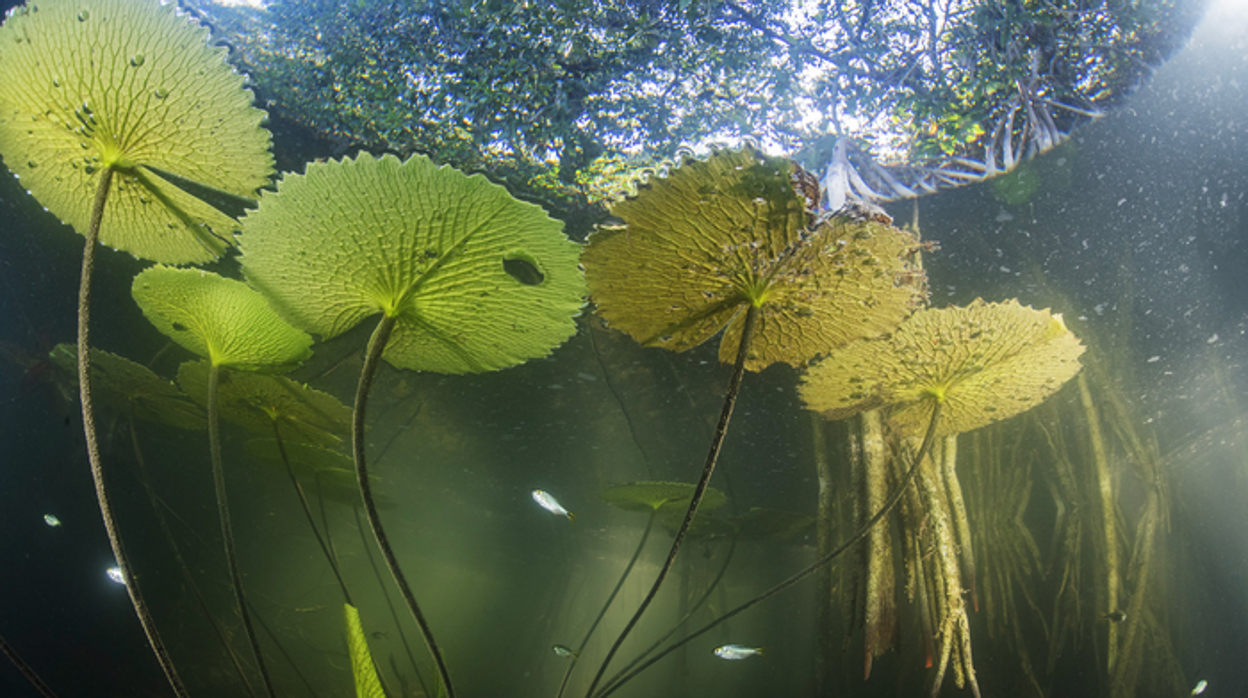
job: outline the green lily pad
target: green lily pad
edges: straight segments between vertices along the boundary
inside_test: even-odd
[[[192,352],[206,358],[215,365],[252,371],[281,372],[290,369],[311,356],[311,337],[285,323],[268,305],[260,294],[244,283],[199,270],[155,266],[137,275],[132,284],[132,294],[146,316],[161,332]]]
[[[925,300],[924,275],[912,262],[919,243],[910,235],[875,217],[842,215],[811,219],[804,196],[792,184],[799,169],[790,161],[766,156],[749,148],[718,151],[706,160],[688,159],[666,177],[657,178],[641,188],[637,196],[616,204],[611,211],[627,224],[601,228],[591,236],[583,256],[587,282],[600,315],[644,345],[684,351],[699,345],[726,328],[720,347],[721,361],[734,362],[748,305],[758,306],[761,312],[745,366],[756,371],[779,361],[800,367],[830,349],[863,338],[884,336]]]
[[[668,509],[679,510],[682,514],[688,507],[695,488],[694,484],[678,482],[652,481],[641,481],[627,484],[616,485],[601,492],[600,498],[612,505],[625,510],[646,513]],[[700,504],[700,511],[708,511],[716,509],[724,505],[728,499],[723,492],[713,487],[708,487]]]
[[[1056,314],[1021,306],[1016,299],[996,304],[977,299],[968,306],[925,310],[915,313],[886,340],[856,343],[836,351],[808,371],[799,392],[808,407],[836,420],[870,408],[891,406],[890,419],[896,428],[918,437],[927,428],[935,402],[943,403],[937,437],[966,432],[1014,416],[1042,402],[1078,372],[1084,347]]]
[[[275,193],[265,192],[257,209],[242,219],[242,268],[249,282],[266,294],[275,308],[294,325],[328,339],[379,313],[398,318],[383,357],[396,367],[447,373],[482,372],[506,367],[547,354],[575,332],[574,317],[583,303],[584,285],[578,265],[579,246],[562,235],[560,224],[534,205],[516,200],[480,175],[470,177],[417,155],[404,162],[389,154],[378,159],[364,152],[356,158],[310,164],[305,175],[287,174]]]
[[[161,377],[146,367],[122,357],[93,347],[90,353],[93,378],[92,383],[94,392],[102,402],[137,419],[162,423],[177,428],[190,430],[206,428],[206,420],[202,410],[170,380]],[[63,343],[55,346],[50,355],[54,364],[75,383],[77,382],[77,348],[75,344]]]
[[[335,446],[343,441],[351,426],[351,409],[333,396],[284,377],[246,372],[225,374],[219,378],[217,404],[219,413],[225,420],[255,432],[272,435],[275,422],[280,428],[283,436],[298,441],[307,441],[326,446]],[[206,361],[185,362],[178,370],[178,384],[190,395],[206,400],[210,364]]]
[[[231,244],[235,220],[172,181],[187,180],[212,193],[247,198],[267,184],[273,169],[264,112],[251,106],[253,97],[242,77],[225,62],[226,48],[209,44],[209,31],[178,14],[177,4],[148,0],[39,0],[14,10],[0,29],[0,154],[24,187],[61,220],[86,235],[99,179],[106,167],[114,170],[99,238],[102,243],[147,259],[173,264],[212,261]]]

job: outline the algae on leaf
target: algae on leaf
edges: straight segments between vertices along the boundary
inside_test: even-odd
[[[171,181],[179,178],[233,197],[252,197],[274,170],[264,112],[251,106],[252,94],[243,87],[245,80],[225,63],[226,48],[208,44],[208,30],[179,15],[176,5],[149,0],[50,0],[17,8],[0,28],[0,148],[7,166],[48,210],[86,236],[99,183],[106,169],[115,170],[99,234],[102,243],[147,259],[176,264],[211,261],[232,244],[233,219]]]
[[[397,320],[383,358],[396,367],[445,373],[483,372],[507,367],[548,353],[575,332],[573,318],[582,304],[584,289],[578,265],[579,246],[562,235],[561,225],[537,206],[519,201],[481,176],[468,176],[418,155],[402,162],[391,154],[378,158],[363,152],[357,158],[310,164],[305,175],[287,174],[275,193],[265,193],[258,208],[243,219],[242,266],[248,281],[267,295],[275,309],[295,325],[328,339],[379,313]]]

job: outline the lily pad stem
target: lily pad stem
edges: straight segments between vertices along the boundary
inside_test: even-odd
[[[285,448],[278,422],[274,421],[272,424],[278,451],[292,485],[298,497],[310,527],[337,580],[344,595],[344,599],[347,604],[355,606],[336,560],[315,522],[309,503],[294,471]],[[325,534],[328,535],[328,527]]]
[[[594,698],[605,698],[653,664],[680,647],[757,604],[770,598],[808,577],[864,539],[878,522],[890,512],[910,486],[934,440],[943,403],[936,401],[930,423],[921,446],[915,455],[913,463],[894,492],[880,510],[861,526],[847,541],[818,559],[811,565],[761,594],[726,613],[662,651],[616,682],[608,686]]]
[[[104,167],[101,173],[93,203],[92,213],[84,247],[80,281],[77,330],[79,387],[85,440],[98,503],[112,551],[123,578],[133,606],[158,662],[175,694],[180,698],[186,698],[188,694],[160,637],[154,621],[140,592],[137,581],[131,570],[106,491],[93,408],[89,334],[91,282],[94,264],[94,253],[96,249],[105,205],[113,174],[112,167]]]
[[[211,460],[219,516],[226,557],[236,602],[248,639],[256,658],[258,668],[269,696],[274,697],[275,693],[252,622],[246,599],[232,531],[221,453],[217,399],[220,366],[212,362],[209,371],[207,405]]]
[[[352,441],[355,470],[368,522],[394,580],[421,632],[439,673],[446,698],[454,698],[455,694],[444,658],[433,636],[427,621],[420,609],[385,534],[372,494],[366,465],[364,432],[367,400],[373,378],[397,318],[383,315],[369,342],[354,401]]]
[[[757,323],[759,307],[751,303],[747,307],[739,346],[733,370],[725,394],[724,403],[702,472],[681,525],[673,541],[671,549],[650,590],[603,660],[586,695],[592,695],[614,656],[653,600],[674,563],[676,556],[695,517],[701,500],[710,482],[735,404],[745,369],[745,363]]]
[[[576,650],[562,679],[556,698],[562,698],[577,662],[599,624],[605,616],[614,600],[623,586],[640,555],[653,528],[658,509],[656,506],[649,515],[646,526],[632,556],[621,574],[619,579],[606,601]]]

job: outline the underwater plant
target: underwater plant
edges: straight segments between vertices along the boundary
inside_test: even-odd
[[[689,483],[658,481],[642,481],[613,486],[600,492],[600,498],[613,506],[628,511],[648,514],[646,526],[631,557],[621,573],[619,579],[581,641],[573,651],[570,663],[562,679],[557,696],[563,695],[578,660],[621,589],[642,552],[661,510],[672,512],[680,517],[696,491],[696,486]],[[702,509],[709,510],[718,508],[727,502],[727,497],[719,490],[708,487],[704,495]]]
[[[236,553],[221,455],[217,394],[222,369],[278,372],[292,368],[311,355],[311,336],[284,323],[269,307],[259,294],[244,283],[199,270],[156,266],[141,272],[132,283],[132,295],[150,322],[164,334],[185,348],[209,360],[206,393],[208,428],[214,485],[225,553],[238,610],[268,693],[275,694],[251,620]]]
[[[226,49],[208,44],[206,29],[188,22],[173,5],[151,0],[50,0],[17,8],[0,29],[0,156],[29,192],[55,216],[85,236],[78,309],[78,368],[84,428],[95,489],[111,546],[140,622],[176,695],[187,693],[165,650],[130,568],[105,487],[94,418],[89,367],[90,289],[97,241],[146,259],[169,263],[203,262],[216,258],[230,244],[234,221],[201,197],[238,202],[266,184],[274,168],[262,111],[253,107],[251,94],[224,60]]]
[[[1077,373],[1083,347],[1057,316],[1020,306],[1016,301],[992,305],[978,300],[966,308],[927,309],[916,312],[885,339],[857,341],[832,351],[807,372],[800,391],[805,404],[831,418],[841,419],[875,408],[896,418],[895,426],[911,440],[912,462],[887,500],[842,543],[802,570],[720,616],[631,669],[611,679],[595,697],[604,698],[673,651],[754,606],[797,584],[863,541],[901,499],[921,467],[938,435],[971,430],[1015,415],[1043,401]],[[970,659],[966,615],[951,608],[943,618],[941,677],[952,650],[954,632],[958,632],[965,663],[956,668],[978,694]],[[962,591],[956,573],[946,578],[945,603],[961,603]],[[951,573],[947,557],[941,563],[945,574]],[[952,539],[946,534],[943,545],[952,550]],[[933,696],[940,690],[939,676],[933,687]],[[921,432],[921,443],[913,445]]]
[[[447,696],[455,696],[448,668],[391,548],[372,497],[363,438],[369,389],[381,358],[395,367],[452,374],[496,370],[547,354],[576,331],[573,319],[583,303],[584,283],[578,268],[579,246],[562,235],[560,224],[535,205],[520,202],[481,176],[469,176],[416,155],[403,162],[390,154],[379,158],[363,152],[356,158],[309,164],[305,175],[289,174],[242,220],[242,267],[249,282],[265,294],[276,311],[293,324],[328,340],[371,316],[382,316],[370,338],[355,397],[352,436],[356,475],[369,524],[394,579],[427,644]]]
[[[868,214],[812,215],[807,208],[817,206],[818,194],[809,197],[802,188],[812,181],[789,159],[767,157],[748,145],[739,150],[719,150],[704,161],[690,158],[668,174],[642,185],[636,197],[617,202],[611,210],[624,224],[600,227],[590,238],[583,257],[592,298],[602,318],[643,344],[680,352],[696,347],[723,330],[719,359],[733,366],[718,424],[696,489],[669,553],[646,597],[606,656],[588,691],[592,694],[617,651],[657,593],[673,563],[713,473],[745,369],[758,371],[778,361],[800,367],[830,349],[855,340],[886,335],[918,306],[925,294],[923,274],[912,261],[920,246],[913,237]]]
[[[957,450],[947,437],[1018,415],[1045,400],[1079,371],[1083,347],[1057,316],[1021,306],[1016,300],[994,305],[977,300],[964,308],[927,309],[914,314],[886,340],[856,343],[836,351],[811,368],[803,379],[801,394],[807,406],[830,419],[840,419],[868,410],[883,408],[890,427],[903,439],[913,440],[930,421],[938,405],[943,411],[935,436],[946,439],[945,447],[933,453],[932,466],[919,470],[919,500],[911,505],[925,510],[938,568],[925,577],[915,572],[910,578],[939,580],[929,592],[935,599],[933,632],[940,641],[940,654],[933,690],[938,691],[957,640],[958,661],[954,663],[959,685],[966,681],[978,695],[971,658],[969,621],[966,615],[963,588],[975,589],[969,527],[953,465]],[[867,610],[877,609],[866,618],[866,670],[869,674],[872,657],[888,647],[885,623],[891,614],[892,583],[883,583],[891,556],[885,546],[888,537],[874,537],[868,553]],[[925,516],[915,512],[914,521]]]

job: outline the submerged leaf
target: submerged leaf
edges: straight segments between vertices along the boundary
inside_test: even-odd
[[[243,221],[242,264],[249,282],[266,293],[277,310],[295,325],[328,339],[381,312],[398,320],[383,357],[397,367],[448,373],[480,372],[502,368],[545,355],[575,332],[574,317],[583,302],[584,288],[578,265],[579,246],[563,236],[560,225],[537,206],[519,201],[481,176],[468,176],[417,155],[403,162],[390,154],[377,159],[364,152],[358,158],[310,164],[305,175],[289,174]]]
[[[252,431],[272,435],[275,423],[279,426],[283,436],[329,446],[340,444],[350,428],[352,410],[333,396],[284,377],[248,372],[227,374],[219,380],[217,396],[218,411],[222,418]],[[189,394],[203,400],[207,394],[209,363],[205,361],[185,362],[178,370],[178,384]]]
[[[836,420],[867,409],[891,405],[891,423],[908,434],[920,435],[929,423],[934,403],[943,403],[937,437],[965,432],[1014,416],[1042,402],[1078,372],[1084,347],[1062,322],[1060,315],[1019,305],[1018,300],[989,304],[978,298],[968,306],[925,310],[916,313],[885,340],[858,342],[834,352],[808,372],[799,391],[808,407]]]
[[[344,618],[357,698],[386,698],[370,652],[357,607],[344,602]]]
[[[206,262],[219,256],[231,243],[234,220],[157,172],[164,172],[234,197],[252,197],[273,172],[269,133],[260,126],[266,114],[251,106],[252,94],[243,87],[244,79],[225,62],[226,48],[208,44],[208,30],[177,14],[177,4],[146,0],[43,0],[16,9],[0,28],[0,151],[8,167],[49,211],[84,235],[88,229],[93,201],[104,167],[115,169],[99,236],[104,244],[164,263]]]
[[[93,390],[102,402],[138,419],[163,423],[180,429],[202,429],[207,426],[204,413],[190,398],[171,381],[159,376],[149,369],[128,359],[93,347],[90,352]],[[71,381],[77,382],[77,348],[75,344],[62,343],[56,346],[49,356]]]
[[[258,292],[243,283],[200,270],[156,266],[138,274],[132,283],[132,294],[149,320],[164,334],[185,348],[208,359],[215,365],[252,371],[277,372],[288,370],[311,356],[311,337],[285,323],[272,310]]]
[[[721,361],[734,361],[748,305],[761,308],[746,367],[756,371],[778,361],[801,367],[823,352],[857,339],[884,335],[912,312],[924,297],[923,275],[911,261],[918,244],[912,236],[879,220],[842,215],[819,218],[812,223],[804,196],[795,189],[796,164],[748,149],[717,152],[706,160],[688,159],[668,176],[652,180],[637,196],[618,203],[611,211],[627,224],[601,228],[592,235],[583,257],[592,297],[602,317],[643,344],[685,352],[726,328],[720,350]]]

